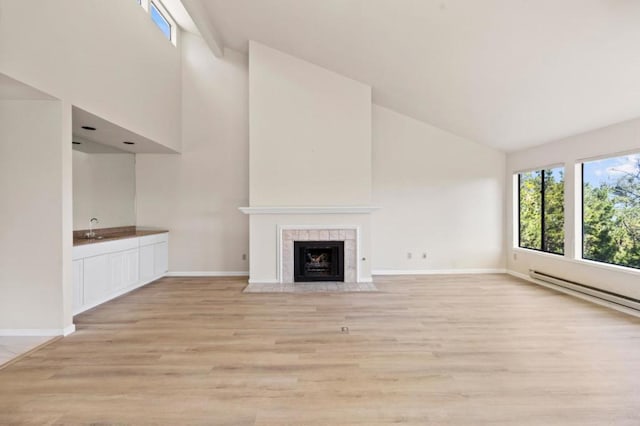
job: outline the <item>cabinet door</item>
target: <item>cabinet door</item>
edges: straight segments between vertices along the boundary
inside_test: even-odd
[[[154,274],[156,277],[165,274],[168,270],[168,242],[162,242],[154,245]]]
[[[84,281],[84,296],[83,300],[85,305],[95,303],[106,298],[109,295],[110,291],[109,255],[98,255],[100,256],[89,257],[84,259],[84,269],[83,273]]]
[[[84,304],[84,298],[83,291],[84,293],[83,259],[73,261],[73,301],[72,308],[73,312],[77,312]]]
[[[123,279],[126,286],[130,286],[136,284],[139,280],[139,249],[132,249],[124,253],[124,274]]]
[[[109,268],[110,284],[110,288],[112,292],[119,290],[125,286],[124,280],[125,260],[124,252],[118,252],[116,253],[109,254]]]
[[[151,280],[155,276],[154,271],[154,245],[148,245],[146,246],[141,246],[139,250],[139,266],[140,280],[144,282]]]
[[[112,291],[116,292],[137,283],[139,278],[138,263],[138,249],[133,249],[125,251],[110,254],[109,264],[110,272],[110,286]]]

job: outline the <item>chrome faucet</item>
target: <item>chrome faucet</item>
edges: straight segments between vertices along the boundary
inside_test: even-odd
[[[94,231],[93,230],[93,226],[94,224],[98,224],[99,222],[97,218],[94,217],[90,219],[89,228],[89,232],[84,235],[88,238],[94,238],[96,235]]]

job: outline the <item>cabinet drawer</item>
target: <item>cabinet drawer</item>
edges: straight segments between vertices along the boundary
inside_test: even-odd
[[[168,233],[160,233],[162,234],[157,234],[145,236],[139,238],[139,242],[140,246],[144,246],[149,245],[165,242],[165,243],[168,242]]]
[[[77,246],[74,245],[72,255],[74,260],[105,254],[137,248],[139,243],[139,238],[133,237],[119,240],[99,242],[95,243]]]

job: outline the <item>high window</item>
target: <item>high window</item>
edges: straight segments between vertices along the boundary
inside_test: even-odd
[[[159,0],[134,0],[148,12],[151,19],[165,37],[175,45],[177,32],[175,23]]]
[[[519,232],[518,243],[519,247],[557,254],[564,254],[564,171],[562,167],[544,169],[521,173],[517,174],[518,182]]]
[[[153,0],[150,3],[150,8],[149,12],[152,20],[161,31],[167,39],[172,40],[172,26],[166,16],[162,12],[157,4]]]
[[[582,163],[582,194],[583,206],[582,258],[589,260],[640,269],[640,154],[632,154]]]

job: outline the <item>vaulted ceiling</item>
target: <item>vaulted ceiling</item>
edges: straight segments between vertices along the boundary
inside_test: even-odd
[[[205,19],[214,26],[226,47],[246,52],[249,38],[372,86],[375,103],[457,134],[506,151],[512,151],[640,116],[640,2],[635,0],[223,0],[200,0]]]

